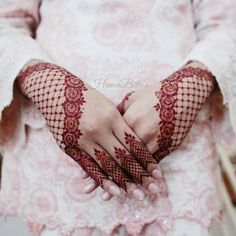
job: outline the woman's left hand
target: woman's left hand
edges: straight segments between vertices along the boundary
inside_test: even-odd
[[[213,90],[215,81],[213,75],[201,64],[197,62],[190,62],[167,78],[150,86],[128,94],[124,98],[117,108],[121,113],[128,126],[133,130],[154,156],[158,162],[167,155],[178,147],[182,142],[187,134],[190,130],[196,116],[210,94]]]

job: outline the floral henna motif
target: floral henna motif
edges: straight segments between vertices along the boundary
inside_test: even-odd
[[[65,115],[64,122],[64,128],[62,136],[62,144],[64,144],[66,149],[67,148],[72,147],[77,147],[79,146],[78,141],[80,137],[82,134],[80,130],[79,129],[79,121],[83,113],[82,112],[82,106],[85,102],[85,100],[83,96],[83,91],[86,91],[87,89],[82,81],[73,77],[71,74],[69,74],[65,76],[65,83],[64,94],[65,100],[62,104],[64,111]],[[83,161],[83,159],[80,160]]]
[[[135,182],[143,184],[144,180],[146,177],[150,177],[148,173],[138,162],[134,162],[134,157],[128,153],[127,152],[125,149],[115,147],[115,154],[117,159],[119,160],[121,165],[123,169],[129,173],[131,177]]]
[[[132,135],[125,132],[125,140],[128,145],[129,145],[131,153],[132,154],[136,157],[146,170],[147,168],[148,170],[148,165],[151,164],[155,164],[156,166],[156,162],[155,160],[150,153],[146,147]]]
[[[47,63],[38,63],[28,67],[26,70],[19,74],[18,79],[20,85],[28,96],[37,106],[44,116],[50,129],[57,141],[60,147],[64,150],[69,147],[78,147],[78,141],[81,135],[81,131],[79,129],[79,121],[83,113],[82,111],[82,107],[85,102],[83,94],[87,89],[82,81],[61,67]]]
[[[206,70],[192,67],[185,67],[173,74],[162,82],[160,91],[156,91],[155,95],[159,101],[154,107],[159,112],[160,120],[159,125],[160,129],[160,133],[157,138],[159,149],[153,156],[159,161],[179,146],[189,131],[198,112],[199,111],[214,87],[214,78],[212,74]]]
[[[104,151],[101,151],[95,148],[94,148],[96,159],[98,160],[102,167],[105,172],[111,177],[113,181],[117,183],[117,185],[121,187],[127,192],[128,184],[132,182],[131,181],[127,176],[125,172],[120,168],[118,166],[114,160]]]
[[[80,137],[82,134],[79,128],[80,122],[83,112],[82,107],[85,102],[83,94],[87,89],[82,81],[64,69],[58,66],[52,64],[40,62],[40,63],[35,64],[28,67],[19,74],[17,80],[21,89],[30,100],[35,103],[45,118],[49,128],[56,140],[58,144],[66,154],[73,158],[97,183],[102,186],[103,180],[109,178],[90,156],[86,153],[80,150],[78,142]]]

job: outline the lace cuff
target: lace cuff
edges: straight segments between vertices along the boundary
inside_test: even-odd
[[[229,109],[232,126],[236,134],[236,71],[236,46],[233,40],[228,36],[229,34],[220,30],[221,31],[216,31],[207,36],[207,40],[203,40],[199,41],[184,61],[184,65],[189,61],[193,60],[198,61],[205,65],[211,72],[215,77],[220,89],[223,96],[223,102]]]
[[[11,32],[10,34],[4,37],[1,37],[0,42],[1,59],[0,68],[0,92],[1,96],[0,103],[0,119],[1,121],[3,109],[10,105],[13,99],[13,87],[14,81],[20,71],[27,62],[32,59],[38,59],[50,61],[48,57],[40,48],[34,40],[29,36],[22,35],[16,34]],[[18,39],[17,41],[20,42],[20,45],[16,45],[16,38]]]

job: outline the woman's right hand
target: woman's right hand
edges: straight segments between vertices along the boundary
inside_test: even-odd
[[[48,126],[56,141],[63,151],[77,162],[94,181],[89,184],[84,191],[88,193],[92,191],[99,185],[107,192],[104,196],[104,199],[110,199],[112,195],[119,195],[121,192],[121,188],[129,194],[137,199],[143,199],[144,195],[143,189],[135,184],[141,185],[146,189],[153,193],[157,193],[158,189],[156,181],[153,177],[162,179],[161,171],[151,154],[125,122],[116,108],[107,98],[75,76],[63,68],[56,65],[40,61],[30,61],[22,70],[17,78],[20,88],[27,98],[34,102],[45,118]]]

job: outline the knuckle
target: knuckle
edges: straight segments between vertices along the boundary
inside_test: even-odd
[[[143,143],[148,143],[151,139],[153,136],[151,132],[147,132],[141,131],[142,132],[138,133],[138,135],[141,139]]]
[[[89,120],[83,123],[83,129],[82,131],[83,133],[88,135],[96,133],[98,129],[98,125],[93,121],[90,120],[89,122]]]
[[[111,121],[116,118],[117,114],[116,110],[111,108],[106,108],[106,111],[105,109],[101,117],[102,121]]]
[[[123,117],[128,125],[132,127],[134,127],[138,125],[139,124],[139,120],[137,116],[133,115],[133,113],[128,112],[130,113],[125,113]]]

